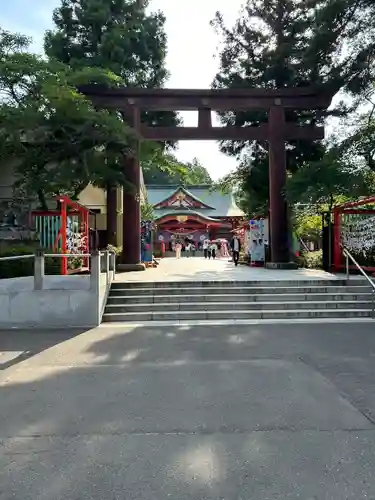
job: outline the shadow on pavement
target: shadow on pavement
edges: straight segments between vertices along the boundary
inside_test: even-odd
[[[205,500],[253,498],[258,500],[305,499],[326,500],[330,498],[350,500],[375,497],[374,468],[375,428],[354,405],[360,396],[369,410],[375,410],[373,358],[375,354],[375,340],[371,325],[320,325],[193,327],[103,327],[84,332],[1,332],[0,341],[3,348],[34,351],[41,354],[1,373],[0,424],[0,500],[21,499],[118,500],[153,500],[158,499]],[[301,356],[312,360],[312,366],[300,360]]]
[[[22,330],[18,329],[0,330],[0,370],[4,370],[33,356],[57,344],[64,342],[88,330],[76,329],[78,328],[63,330],[64,329],[45,330],[36,328],[32,329]]]
[[[95,364],[154,363],[180,363],[190,361],[246,360],[256,358],[293,358],[308,357],[320,359],[369,358],[375,360],[375,347],[374,324],[308,323],[304,324],[289,324],[225,325],[177,326],[173,325],[132,327],[102,327],[93,331],[90,342],[85,344],[81,355],[90,354],[90,358]]]

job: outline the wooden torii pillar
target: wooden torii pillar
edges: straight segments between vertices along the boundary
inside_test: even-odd
[[[328,109],[332,99],[332,93],[327,89],[319,89],[307,87],[288,89],[228,89],[206,90],[121,88],[111,89],[96,85],[80,87],[80,91],[90,97],[97,106],[119,110],[124,113],[140,140],[164,141],[201,140],[267,141],[269,145],[269,179],[270,195],[269,199],[271,259],[267,266],[271,268],[287,269],[293,266],[290,260],[289,237],[287,207],[285,196],[286,176],[286,159],[285,142],[289,140],[319,140],[324,138],[324,128],[311,125],[301,126],[285,121],[285,110],[307,110]],[[124,192],[123,205],[123,251],[120,261],[119,270],[127,271],[144,269],[140,262],[140,171],[137,147],[133,156],[125,159],[124,165],[127,181],[135,187],[132,193]],[[198,127],[170,127],[148,126],[140,122],[140,111],[183,111],[186,110],[198,110]],[[255,126],[239,127],[235,126],[213,127],[211,120],[211,111],[247,111],[251,109],[264,110],[268,112],[268,122]]]

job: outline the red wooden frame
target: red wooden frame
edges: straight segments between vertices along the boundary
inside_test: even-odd
[[[341,216],[345,214],[375,214],[375,209],[362,209],[358,208],[375,202],[375,195],[355,202],[350,202],[337,206],[333,208],[333,225],[334,229],[333,246],[333,267],[335,272],[342,270],[345,266],[343,260],[343,256],[341,242]],[[363,266],[363,269],[373,272],[375,271],[375,266]],[[350,266],[350,268],[355,268],[355,266]]]
[[[46,211],[37,210],[32,212],[31,216],[34,218],[36,216],[61,216],[61,227],[55,241],[53,250],[56,251],[59,239],[61,238],[61,254],[68,254],[67,241],[67,228],[68,216],[78,215],[80,219],[81,231],[84,237],[85,244],[82,253],[89,254],[89,209],[65,196],[66,195],[61,195],[55,198],[61,205],[60,210]],[[61,275],[68,275],[68,257],[62,257],[61,266]],[[89,257],[83,257],[83,268],[88,269],[89,267]]]
[[[187,226],[192,223],[197,225],[209,227],[213,226],[214,227],[225,227],[230,226],[224,222],[209,221],[203,216],[196,214],[192,215],[188,215],[185,223],[182,224]],[[163,226],[167,227],[170,225],[174,225],[179,224],[177,217],[180,215],[178,214],[175,215],[167,214],[157,219],[156,223],[158,227]]]

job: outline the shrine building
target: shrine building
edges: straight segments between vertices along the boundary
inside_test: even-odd
[[[243,211],[237,206],[232,192],[223,192],[208,185],[191,186],[187,187],[172,185],[168,186],[146,185],[148,202],[154,209],[156,228],[154,239],[154,246],[158,247],[164,242],[166,251],[171,251],[175,240],[190,240],[199,249],[206,238],[211,240],[220,238],[231,239],[231,231],[239,226],[244,217]]]

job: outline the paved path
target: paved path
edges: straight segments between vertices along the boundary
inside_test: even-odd
[[[99,328],[79,335],[75,332],[12,332],[0,334],[0,351],[29,351],[29,359],[0,371],[0,500],[7,500],[165,500],[169,498],[176,500],[355,500],[375,497],[375,337],[372,325],[330,325],[324,325],[188,327]]]
[[[156,268],[150,268],[143,272],[120,273],[116,275],[116,280],[121,281],[145,281],[149,282],[154,281],[204,281],[227,280],[242,281],[283,280],[305,280],[338,279],[335,275],[320,270],[300,269],[291,271],[279,270],[267,270],[263,268],[253,268],[246,266],[240,266],[236,267],[226,259],[207,260],[202,257],[188,258],[184,257],[178,260],[174,258],[168,258],[160,260],[160,265]]]

